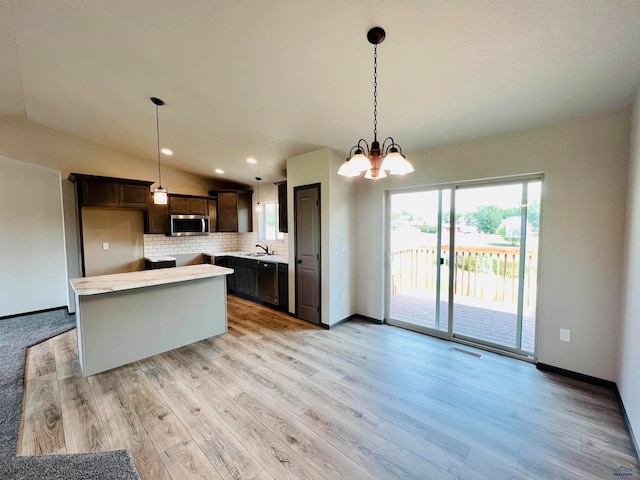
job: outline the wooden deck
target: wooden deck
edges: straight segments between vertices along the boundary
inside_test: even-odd
[[[512,348],[516,348],[516,322],[515,307],[507,304],[487,303],[482,307],[472,305],[473,299],[462,297],[456,299],[454,307],[454,333]],[[421,326],[435,329],[436,303],[434,294],[417,291],[392,296],[390,310],[391,318]],[[533,309],[524,310],[523,321],[522,350],[533,353],[535,341],[535,318]],[[448,302],[441,300],[440,311],[441,316],[439,330],[447,332],[447,322]]]

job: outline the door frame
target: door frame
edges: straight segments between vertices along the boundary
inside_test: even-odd
[[[448,287],[448,316],[449,320],[448,331],[443,331],[421,326],[395,319],[390,319],[391,295],[391,265],[390,236],[391,214],[391,195],[401,193],[413,193],[417,192],[451,190],[451,202],[450,206],[452,218],[455,218],[455,192],[457,188],[471,188],[477,186],[488,186],[492,185],[521,183],[537,180],[541,181],[541,193],[539,229],[541,233],[543,218],[543,203],[542,198],[544,194],[545,177],[543,172],[528,174],[453,182],[405,188],[389,189],[384,191],[384,220],[385,224],[384,247],[384,323],[396,326],[442,339],[535,363],[538,357],[539,321],[539,312],[540,296],[536,294],[536,302],[535,329],[534,336],[535,340],[533,355],[526,355],[518,350],[463,336],[459,334],[453,334],[453,292],[452,281]],[[449,264],[451,269],[455,261],[455,231],[450,229],[450,237]],[[541,242],[538,247],[536,291],[540,291]]]
[[[298,186],[293,187],[294,233],[293,239],[294,247],[294,275],[295,297],[295,317],[298,318],[299,305],[298,298],[298,285],[297,264],[298,253],[297,244],[298,225],[297,218],[297,191],[302,190],[316,188],[318,193],[318,234],[319,238],[318,255],[318,305],[319,309],[318,312],[319,316],[317,325],[323,326],[322,319],[322,227],[321,216],[322,212],[321,207],[322,203],[321,198],[321,183],[316,183]]]

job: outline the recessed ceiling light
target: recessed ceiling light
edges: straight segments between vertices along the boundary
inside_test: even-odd
[[[215,171],[215,173],[220,174],[224,174],[224,170],[221,169],[221,168],[217,168],[213,171]]]
[[[247,158],[247,162],[251,164],[256,164],[257,162],[258,161],[254,158],[252,157],[248,157],[250,158]]]
[[[171,149],[167,148],[162,148],[161,151],[164,154],[169,156],[173,155],[173,151]]]

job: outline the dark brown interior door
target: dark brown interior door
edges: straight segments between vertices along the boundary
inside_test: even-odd
[[[296,292],[297,314],[299,318],[318,324],[320,323],[320,222],[319,185],[295,188],[295,231],[296,253]]]

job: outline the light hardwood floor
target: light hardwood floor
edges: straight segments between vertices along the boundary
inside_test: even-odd
[[[243,300],[229,296],[229,333],[85,379],[79,375],[74,330],[29,349],[19,455],[36,455],[129,449],[142,479],[316,479],[555,479],[613,478],[614,469],[623,466],[640,475],[613,391],[538,371],[531,364],[485,352],[480,359],[449,350],[453,344],[397,328],[353,321],[328,331]]]

